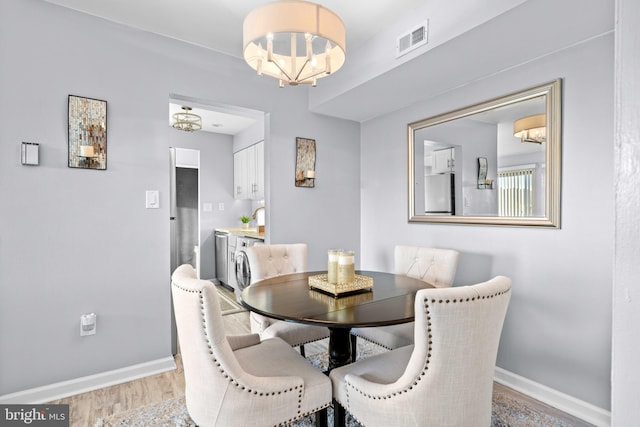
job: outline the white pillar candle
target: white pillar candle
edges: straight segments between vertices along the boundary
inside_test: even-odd
[[[334,284],[338,282],[338,262],[339,254],[342,250],[328,250],[328,264],[327,279],[330,284]]]
[[[344,251],[339,253],[338,260],[338,284],[345,284],[353,282],[355,279],[354,252],[350,251]]]

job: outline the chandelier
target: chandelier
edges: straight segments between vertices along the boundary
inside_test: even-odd
[[[245,61],[260,75],[264,74],[278,79],[280,88],[287,84],[293,86],[300,84],[310,84],[315,87],[317,79],[327,76],[341,68],[345,60],[345,30],[343,22],[334,12],[314,3],[297,0],[281,0],[254,10],[245,17],[243,28],[243,52]]]
[[[173,115],[174,122],[172,126],[179,130],[191,132],[201,130],[202,128],[202,121],[201,117],[195,114],[190,112],[193,108],[186,106],[181,106],[183,112],[179,112],[174,114]]]
[[[520,138],[522,143],[528,142],[542,144],[546,139],[546,119],[545,114],[539,114],[520,118],[514,122],[514,136]]]

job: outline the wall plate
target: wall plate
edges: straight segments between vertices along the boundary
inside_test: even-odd
[[[39,165],[39,143],[22,142],[21,151],[21,161],[22,165]]]

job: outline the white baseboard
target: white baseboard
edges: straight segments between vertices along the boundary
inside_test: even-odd
[[[495,370],[494,380],[499,383],[518,391],[544,403],[583,420],[598,427],[611,427],[611,412],[603,409],[591,404],[538,383],[498,367]]]
[[[177,368],[173,357],[164,358],[97,374],[26,390],[0,396],[0,404],[41,404],[102,388],[169,371]]]

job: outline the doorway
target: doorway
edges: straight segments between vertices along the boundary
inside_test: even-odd
[[[197,277],[200,277],[199,239],[200,233],[199,201],[200,195],[200,151],[197,150],[169,147],[170,170],[170,274],[181,264],[191,264],[196,270]],[[173,308],[171,314],[171,347],[173,356],[178,353],[177,332]]]
[[[171,179],[170,186],[170,199],[171,243],[170,247],[171,253],[171,271],[173,272],[179,265],[186,264],[192,265],[199,275],[200,268],[199,259],[199,150],[176,148],[170,148],[170,175]]]

